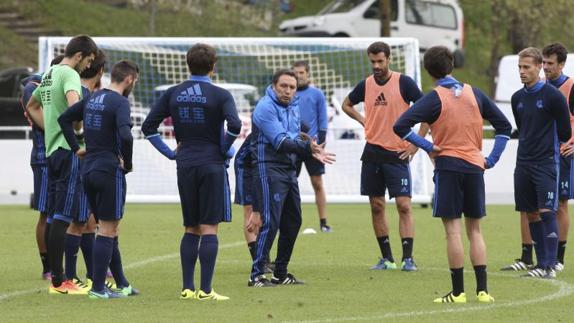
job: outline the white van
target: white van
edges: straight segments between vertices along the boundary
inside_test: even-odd
[[[455,65],[458,67],[463,65],[464,56],[463,51],[464,40],[463,19],[463,11],[456,0],[391,0],[391,37],[413,37],[418,39],[421,50],[438,45],[447,46],[455,55]],[[335,0],[314,16],[301,17],[283,21],[279,27],[281,34],[287,36],[330,37],[380,37],[380,23],[379,0]]]
[[[516,123],[512,112],[511,103],[511,98],[514,93],[523,87],[520,79],[518,67],[518,55],[507,55],[500,60],[498,68],[498,74],[495,80],[496,84],[495,97],[495,102],[510,122],[514,131],[516,128]],[[566,75],[570,77],[574,77],[574,54],[568,54],[566,63],[563,72]],[[545,78],[543,70],[541,70],[540,75],[541,78]]]

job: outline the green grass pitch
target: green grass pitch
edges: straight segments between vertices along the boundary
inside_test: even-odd
[[[255,289],[246,287],[250,269],[250,258],[242,234],[242,210],[234,206],[234,222],[221,225],[219,235],[220,247],[214,285],[215,291],[231,297],[230,301],[217,303],[180,300],[181,274],[179,259],[179,242],[183,231],[179,204],[160,205],[128,205],[120,230],[120,243],[126,275],[133,285],[141,289],[142,295],[133,298],[107,301],[94,301],[82,296],[47,295],[47,282],[40,280],[40,267],[34,235],[36,213],[23,206],[0,206],[0,322],[128,321],[133,322],[284,322],[411,321],[433,322],[452,321],[502,322],[571,321],[574,311],[571,305],[574,300],[574,255],[571,248],[567,249],[566,268],[555,281],[520,278],[518,273],[500,273],[497,268],[507,264],[519,255],[518,216],[510,206],[490,206],[482,226],[488,248],[489,290],[496,299],[494,304],[478,304],[474,298],[475,282],[470,261],[466,260],[465,285],[469,304],[434,304],[431,300],[450,291],[450,277],[447,267],[443,229],[439,220],[431,218],[430,209],[414,208],[416,231],[414,255],[420,270],[416,273],[371,271],[369,267],[376,263],[379,252],[372,230],[368,204],[328,204],[329,220],[335,231],[329,234],[299,235],[289,270],[308,283],[303,286],[284,286],[268,289]],[[393,204],[388,206],[394,257],[401,258],[397,213]],[[304,227],[318,228],[315,205],[303,205]],[[83,259],[79,255],[78,266],[80,274],[85,273]]]

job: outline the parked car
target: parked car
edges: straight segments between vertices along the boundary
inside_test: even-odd
[[[510,122],[514,131],[516,129],[516,125],[511,106],[511,98],[514,93],[523,87],[520,78],[518,68],[518,55],[508,55],[501,58],[498,68],[498,74],[495,80],[496,84],[495,97],[495,102]],[[566,76],[574,77],[574,54],[568,54],[567,60],[563,71]],[[545,78],[543,70],[541,70],[540,75],[541,78]]]
[[[423,51],[432,46],[443,45],[449,48],[455,54],[455,66],[460,68],[464,63],[464,44],[463,11],[456,0],[391,0],[391,37],[413,37],[419,40],[420,49]],[[283,21],[279,26],[280,34],[287,36],[327,37],[380,37],[380,21],[379,0],[334,0],[316,15],[297,18]]]

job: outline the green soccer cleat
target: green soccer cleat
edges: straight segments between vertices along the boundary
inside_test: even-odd
[[[191,290],[192,289],[185,289],[181,292],[180,299],[184,300],[187,299],[196,299],[196,292]]]
[[[447,295],[434,299],[434,303],[466,303],[467,301],[465,293],[461,293],[460,295],[456,296],[455,297],[451,291]]]
[[[140,294],[140,291],[130,285],[129,286],[120,288],[113,289],[114,292],[121,293],[127,296],[135,296]]]
[[[122,298],[126,298],[127,296],[121,293],[114,292],[108,289],[107,289],[102,292],[98,292],[91,290],[88,293],[89,300],[90,299],[107,299]]]
[[[493,303],[495,300],[491,295],[484,291],[480,291],[479,293],[478,291],[477,298],[478,302],[483,303]]]
[[[208,294],[200,290],[196,293],[196,299],[201,300],[199,301],[208,300],[222,301],[229,300],[229,297],[218,294],[212,289],[212,291]]]
[[[370,268],[372,270],[393,270],[397,269],[397,266],[395,262],[392,262],[385,258],[380,258],[379,262],[375,265]]]

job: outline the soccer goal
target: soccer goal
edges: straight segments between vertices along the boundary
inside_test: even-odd
[[[142,138],[139,126],[155,102],[167,88],[189,78],[186,62],[186,51],[199,41],[216,47],[218,58],[213,79],[215,84],[229,90],[234,98],[243,123],[242,138],[247,135],[251,127],[250,119],[252,111],[271,79],[273,72],[281,68],[289,68],[295,60],[306,60],[310,63],[312,84],[324,92],[328,102],[330,119],[327,148],[337,154],[337,163],[325,167],[324,184],[329,202],[362,202],[368,200],[360,195],[360,158],[364,144],[364,136],[362,128],[342,112],[341,105],[343,99],[357,83],[372,72],[366,52],[368,45],[375,41],[386,41],[391,47],[391,69],[409,75],[420,85],[421,79],[418,40],[408,38],[136,38],[121,38],[94,37],[96,44],[106,52],[108,60],[107,73],[113,62],[123,59],[132,60],[140,66],[139,81],[131,96],[133,131],[136,140],[134,144],[134,172],[128,176],[128,202],[169,202],[178,201],[175,164],[156,152],[153,147]],[[411,164],[413,191],[413,200],[417,203],[430,203],[432,192],[427,157],[418,153]],[[47,69],[53,57],[63,53],[69,37],[40,37],[39,42],[39,70],[43,71]],[[314,194],[309,179],[304,169],[299,182],[303,201],[314,201]],[[175,147],[169,120],[162,127],[164,138]],[[235,182],[232,166],[229,170],[230,185],[233,191]],[[106,73],[103,84],[110,78]],[[237,147],[242,143],[241,139],[236,142]]]

